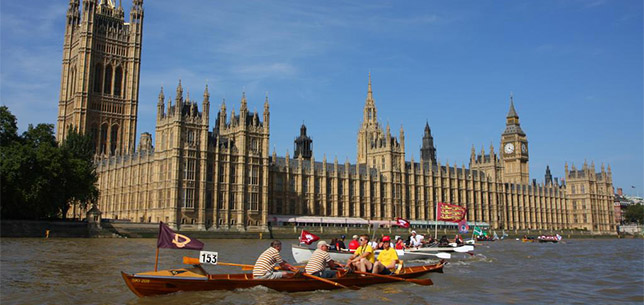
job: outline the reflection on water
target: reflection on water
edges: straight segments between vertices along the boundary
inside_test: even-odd
[[[408,283],[396,283],[366,287],[358,291],[344,290],[295,293],[282,293],[259,287],[235,291],[192,292],[140,299],[128,290],[120,275],[121,270],[130,273],[153,270],[156,239],[20,239],[2,238],[1,245],[0,271],[1,275],[0,303],[5,304],[213,304],[372,304],[376,302],[394,302],[400,304],[423,304],[427,303],[470,304],[600,303],[625,303],[642,304],[644,300],[644,242],[640,240],[566,240],[559,244],[522,243],[515,240],[490,242],[476,248],[476,255],[456,254],[446,267],[444,274],[431,274],[434,286],[421,286]],[[219,252],[220,261],[254,265],[255,258],[269,245],[269,240],[204,240],[207,250]],[[160,268],[180,267],[183,255],[197,257],[197,251],[160,249]],[[209,266],[207,271],[215,273],[240,273],[239,268]],[[292,262],[290,247],[296,240],[284,241],[283,258]]]

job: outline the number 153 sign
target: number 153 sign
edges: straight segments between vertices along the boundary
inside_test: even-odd
[[[200,251],[199,260],[200,264],[208,264],[217,265],[218,259],[218,252]]]

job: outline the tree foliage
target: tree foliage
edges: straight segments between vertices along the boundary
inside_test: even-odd
[[[644,205],[636,204],[632,204],[627,207],[623,215],[624,221],[626,223],[635,223],[644,224]]]
[[[71,129],[68,137],[59,147],[54,136],[54,124],[39,124],[35,126],[30,125],[27,130],[21,136],[17,135],[16,119],[4,105],[0,110],[0,155],[1,195],[0,214],[2,218],[19,219],[35,219],[60,217],[64,218],[71,202],[79,202],[83,205],[96,200],[98,193],[96,186],[97,177],[92,159],[92,150],[91,141],[88,136],[83,136]]]

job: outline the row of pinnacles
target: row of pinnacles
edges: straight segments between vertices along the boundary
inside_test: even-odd
[[[99,183],[101,191],[100,205],[108,218],[147,222],[163,221],[201,230],[212,227],[214,218],[220,220],[219,227],[229,228],[264,223],[266,217],[258,212],[264,210],[268,200],[268,149],[270,116],[268,98],[264,102],[263,121],[257,112],[249,112],[246,97],[243,92],[239,114],[234,109],[228,114],[223,101],[214,126],[209,132],[210,96],[207,85],[204,91],[200,111],[197,101],[192,100],[179,81],[174,99],[166,97],[162,87],[158,97],[154,147],[149,133],[142,133],[138,150],[130,154],[101,155],[98,160]],[[243,208],[250,201],[252,211],[245,213],[250,208]],[[233,186],[243,181],[249,184],[242,186]],[[219,209],[212,209],[215,203]],[[218,214],[225,209],[225,215]]]

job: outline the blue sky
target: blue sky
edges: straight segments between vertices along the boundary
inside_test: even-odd
[[[267,91],[271,106],[271,144],[280,156],[293,151],[293,142],[303,121],[307,125],[316,160],[336,158],[356,162],[356,140],[367,90],[367,75],[371,70],[374,95],[380,120],[398,134],[401,124],[405,131],[407,160],[418,160],[424,124],[429,121],[440,161],[467,165],[472,145],[479,151],[493,144],[498,153],[511,91],[530,146],[530,175],[542,183],[546,164],[557,178],[563,176],[565,162],[580,167],[585,160],[612,165],[614,184],[629,193],[644,194],[642,0],[605,1],[591,0],[553,1],[237,1],[144,1],[145,17],[137,134],[154,131],[157,96],[161,85],[172,96],[179,78],[192,97],[200,100],[206,82],[211,94],[211,127],[223,97],[229,110],[234,106],[238,110],[242,91],[246,91],[250,110],[261,110]],[[1,1],[0,6],[0,99],[17,117],[22,132],[30,124],[56,122],[65,16],[68,1]],[[123,0],[127,12],[132,1]]]

